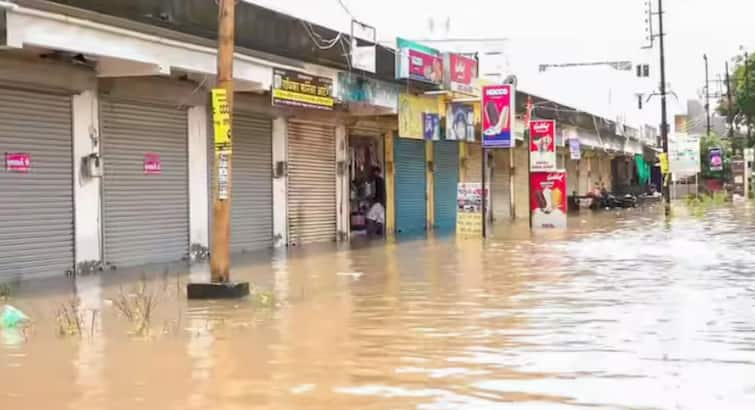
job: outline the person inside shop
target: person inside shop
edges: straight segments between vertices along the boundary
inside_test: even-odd
[[[381,169],[377,166],[372,168],[371,180],[371,184],[373,188],[373,193],[372,204],[366,215],[367,225],[367,233],[369,237],[375,237],[383,235],[385,220],[385,210],[384,206],[385,200],[385,184],[381,174]]]
[[[371,180],[373,187],[373,191],[374,195],[372,201],[380,203],[384,208],[385,204],[385,183],[381,171],[380,167],[376,166],[372,168],[372,176]]]

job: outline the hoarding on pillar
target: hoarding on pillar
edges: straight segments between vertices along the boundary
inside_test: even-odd
[[[555,171],[557,168],[557,162],[555,133],[556,125],[555,120],[534,120],[530,122],[530,168],[531,172]]]
[[[513,132],[514,128],[515,108],[515,91],[512,85],[495,85],[483,87],[482,96],[482,118],[483,146],[486,148],[513,148],[515,144]]]
[[[566,228],[567,224],[566,177],[566,172],[562,170],[551,172],[534,172],[530,174],[531,211],[532,229],[543,229]]]

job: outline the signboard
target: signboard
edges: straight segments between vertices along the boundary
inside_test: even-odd
[[[438,114],[432,113],[423,113],[423,138],[426,140],[440,140],[440,118]]]
[[[217,187],[218,193],[217,195],[219,200],[227,200],[229,197],[230,178],[229,167],[229,153],[225,152],[218,152],[216,156],[218,163],[218,176]]]
[[[570,157],[573,160],[581,160],[581,149],[579,137],[575,137],[571,137],[568,141],[569,141],[569,145]]]
[[[398,104],[399,100],[400,86],[349,73],[341,72],[338,75],[338,99],[343,102],[352,105],[349,111],[353,111],[354,106],[362,106],[365,108],[373,107],[386,113],[394,114],[398,113]]]
[[[557,171],[553,172],[538,172],[530,174],[531,210],[532,225],[533,229],[543,229],[566,228],[567,222],[566,177],[566,172],[562,171]]]
[[[557,170],[557,158],[556,151],[555,130],[556,124],[554,120],[532,120],[530,123],[530,172],[553,171]]]
[[[434,84],[440,84],[443,78],[443,66],[439,51],[435,49],[413,42],[398,37],[397,44],[398,55],[396,59],[396,71],[397,79],[409,79]]]
[[[754,162],[755,160],[755,149],[751,148],[745,148],[744,151],[744,160],[750,162]]]
[[[294,71],[275,68],[273,71],[273,79],[272,102],[274,106],[289,106],[327,110],[332,110],[334,105],[333,90],[333,81],[329,78],[316,76]]]
[[[742,196],[746,195],[746,191],[745,186],[747,181],[746,170],[747,168],[745,160],[741,159],[735,159],[731,161],[731,169],[733,177],[734,187],[734,193]]]
[[[222,88],[215,88],[211,91],[213,114],[214,138],[216,151],[230,151],[232,141],[230,112],[227,95],[227,90]]]
[[[457,187],[457,225],[456,227],[457,235],[464,237],[482,237],[483,217],[483,206],[482,202],[484,197],[488,201],[488,190],[484,190],[481,183],[459,183]]]
[[[407,93],[401,93],[399,96],[399,137],[415,139],[424,139],[424,114],[434,114],[438,115],[438,100],[434,98],[428,97],[417,96]]]
[[[673,137],[669,139],[669,163],[670,171],[675,178],[694,175],[700,172],[700,138],[697,136],[689,135],[685,133],[676,133]]]
[[[14,153],[5,153],[5,161],[6,171],[11,172],[22,173],[26,173],[30,172],[31,166],[31,157],[29,153],[23,153],[18,152]]]
[[[444,71],[444,87],[450,91],[471,96],[480,96],[480,89],[475,80],[478,73],[476,59],[458,54],[448,53],[444,55],[443,63]]]
[[[661,153],[660,152],[659,157],[661,172],[664,176],[665,175],[669,173],[669,164],[668,157],[666,153]]]
[[[472,105],[460,103],[452,103],[447,106],[446,121],[446,133],[445,140],[451,140],[475,142],[475,117],[474,108]]]
[[[493,85],[483,87],[482,96],[482,107],[483,111],[482,116],[483,146],[487,148],[511,148],[515,147],[515,142],[513,132],[514,128],[515,108],[515,90],[512,85]]]
[[[161,174],[161,161],[159,153],[145,153],[144,156],[143,170],[145,175],[157,175]]]
[[[352,67],[358,69],[372,73],[376,72],[376,45],[358,46],[354,39],[352,47],[351,61]]]
[[[708,155],[709,165],[709,170],[718,172],[723,170],[723,151],[719,148],[711,148]]]

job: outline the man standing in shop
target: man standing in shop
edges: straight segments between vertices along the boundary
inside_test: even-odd
[[[374,167],[372,170],[372,180],[374,196],[373,197],[373,202],[366,216],[368,236],[372,237],[377,236],[382,236],[385,222],[385,210],[384,206],[385,200],[385,185],[384,180],[381,175],[381,171],[379,167]]]

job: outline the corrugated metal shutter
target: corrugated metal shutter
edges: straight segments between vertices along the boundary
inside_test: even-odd
[[[458,141],[435,141],[433,144],[433,155],[434,169],[433,182],[435,230],[442,232],[446,232],[455,231],[456,223],[457,199],[457,188],[459,180],[458,170],[459,166]]]
[[[573,192],[579,192],[578,175],[577,176],[578,161],[576,160],[566,159],[567,184],[568,195],[572,195]]]
[[[233,139],[232,176],[231,247],[233,252],[243,252],[268,248],[272,246],[273,236],[272,181],[272,123],[269,117],[245,113],[236,113],[233,118]]]
[[[466,173],[464,182],[482,182],[482,150],[480,144],[475,144],[467,143],[467,161],[465,172]]]
[[[424,232],[426,228],[426,177],[425,154],[425,142],[421,140],[415,140],[396,137],[394,154],[395,170],[396,232],[407,234]]]
[[[499,222],[507,221],[511,221],[511,194],[510,149],[494,149],[493,152],[495,163],[492,172],[491,194],[492,198],[493,214],[495,220]]]
[[[5,161],[4,153],[29,153],[31,160],[31,170],[27,173],[7,172],[5,162],[0,172],[0,275],[0,280],[15,277],[27,277],[59,274],[72,269],[74,264],[72,146],[71,117],[71,97],[0,88],[0,151]]]
[[[528,219],[530,211],[529,174],[529,164],[528,160],[529,154],[528,148],[526,143],[519,143],[515,149],[514,153],[515,173],[515,204],[516,215],[517,219]]]
[[[105,260],[117,266],[128,266],[180,260],[188,253],[189,233],[187,115],[186,110],[137,102],[117,101],[103,98],[101,102],[101,120],[104,168],[105,175],[103,183],[104,201],[104,224]],[[144,153],[159,153],[162,168],[159,175],[144,175]]]
[[[335,129],[329,126],[290,121],[288,129],[288,219],[289,243],[297,244],[332,241],[336,241],[336,198]]]

